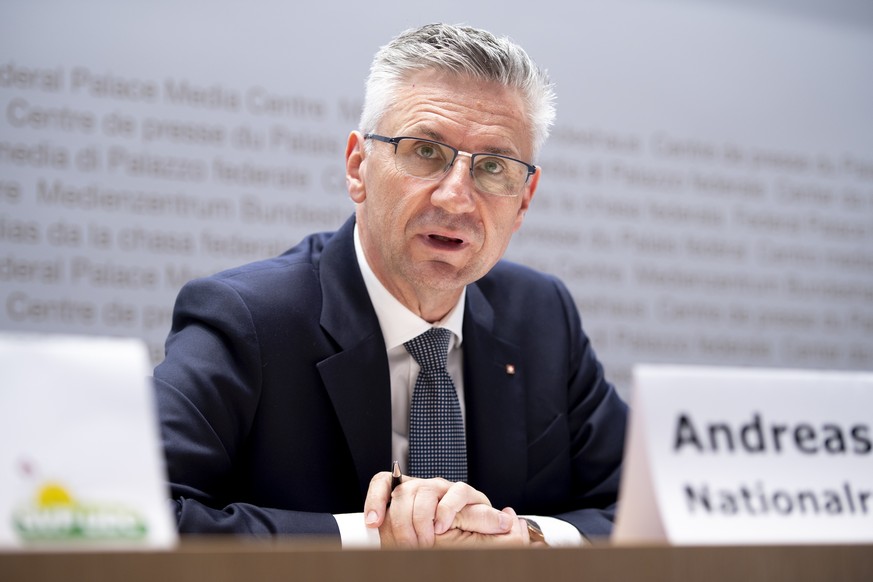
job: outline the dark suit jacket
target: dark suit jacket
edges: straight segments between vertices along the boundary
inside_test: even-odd
[[[171,492],[179,502],[179,527],[181,532],[231,532],[265,534],[338,534],[333,513],[361,512],[371,476],[391,468],[391,404],[386,348],[354,254],[352,218],[338,232],[311,235],[285,254],[188,283],[178,294],[165,359],[154,372]],[[617,494],[627,408],[603,375],[567,289],[556,279],[502,260],[486,277],[468,287],[464,319],[464,371],[469,483],[486,494],[496,508],[511,506],[521,514],[553,515],[569,521],[589,537],[609,534]]]

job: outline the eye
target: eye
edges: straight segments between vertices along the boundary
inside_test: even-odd
[[[478,169],[490,175],[495,175],[503,173],[506,168],[502,159],[493,157],[489,157],[487,158],[483,158],[477,165],[477,169]]]
[[[433,144],[425,142],[421,142],[414,147],[414,152],[420,157],[426,159],[432,159],[436,158],[441,157],[439,149]]]

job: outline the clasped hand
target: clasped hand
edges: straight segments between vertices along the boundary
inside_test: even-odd
[[[391,491],[391,473],[385,472],[378,474],[371,480],[364,507],[366,526],[379,529],[382,547],[423,548],[459,545],[529,545],[528,530],[512,508],[497,511],[483,493],[462,482],[451,482],[441,478],[421,479],[404,476],[401,484]]]

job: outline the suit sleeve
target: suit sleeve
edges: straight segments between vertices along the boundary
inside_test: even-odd
[[[572,524],[587,538],[602,538],[610,535],[614,523],[621,472],[627,416],[627,406],[607,380],[589,339],[583,330],[577,309],[568,291],[561,283],[557,283],[558,291],[565,309],[569,326],[571,348],[569,366],[568,405],[573,499],[571,504],[576,508],[553,515]]]
[[[307,536],[329,536],[339,543],[339,531],[333,515],[269,508],[240,502],[238,472],[243,469],[235,464],[259,404],[262,362],[259,338],[248,308],[233,286],[219,279],[212,278],[193,281],[180,290],[174,311],[172,328],[167,340],[165,360],[155,368],[154,381],[171,494],[180,533],[239,533],[261,535],[289,534]]]

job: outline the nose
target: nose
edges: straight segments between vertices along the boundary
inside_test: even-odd
[[[439,182],[431,197],[432,203],[449,212],[458,214],[471,212],[475,209],[474,188],[470,155],[460,151],[453,164],[446,175]],[[462,160],[466,155],[466,160]]]

